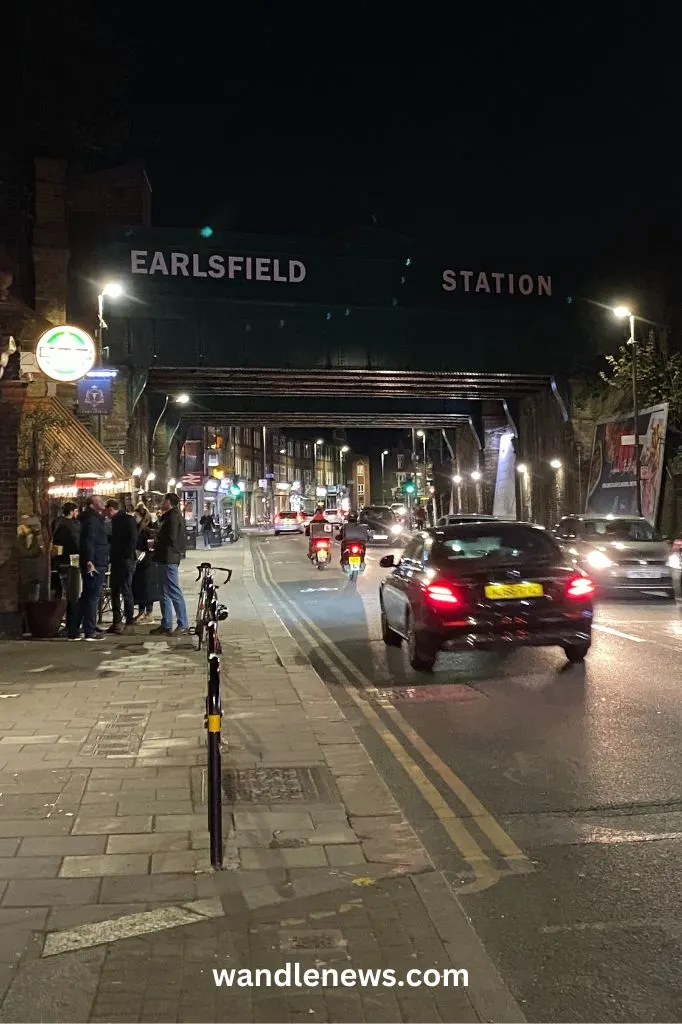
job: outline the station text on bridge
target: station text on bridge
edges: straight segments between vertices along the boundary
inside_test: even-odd
[[[306,278],[306,266],[301,260],[253,256],[189,253],[140,250],[130,250],[130,268],[132,274],[175,276],[198,278],[220,278],[252,280],[266,282],[277,282],[300,283]]]
[[[468,293],[498,294],[527,296],[531,295],[552,296],[552,280],[550,276],[496,272],[490,273],[482,271],[444,269],[442,273],[442,290],[448,292],[461,291]]]

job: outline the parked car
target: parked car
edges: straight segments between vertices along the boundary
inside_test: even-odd
[[[304,533],[305,518],[303,513],[290,510],[279,511],[275,517],[274,526],[275,537],[282,533]]]
[[[553,530],[554,535],[574,563],[589,572],[601,593],[662,592],[666,598],[674,598],[671,544],[644,518],[635,516],[586,514],[563,517]]]
[[[402,542],[404,534],[404,528],[398,520],[389,506],[374,506],[370,505],[363,508],[359,514],[358,521],[368,527],[370,544],[380,544],[395,546]]]
[[[412,538],[398,561],[393,554],[382,557],[380,566],[394,570],[380,585],[381,629],[386,646],[399,646],[406,639],[410,664],[416,670],[431,671],[440,650],[505,649],[520,646],[560,646],[570,662],[583,661],[590,647],[595,584],[579,567],[570,564],[558,543],[543,528],[525,523],[498,521],[469,523],[424,531]]]

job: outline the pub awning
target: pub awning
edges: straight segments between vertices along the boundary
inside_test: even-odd
[[[29,397],[24,408],[27,413],[36,408],[46,409],[46,433],[49,439],[45,449],[53,453],[54,464],[48,470],[54,475],[56,484],[64,483],[67,479],[93,475],[118,483],[129,480],[129,474],[124,468],[93,436],[87,429],[56,397],[40,398]]]

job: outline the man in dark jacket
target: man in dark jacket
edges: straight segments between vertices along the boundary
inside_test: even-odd
[[[108,632],[119,634],[124,632],[121,610],[121,598],[123,602],[123,610],[125,617],[125,631],[133,632],[134,608],[132,582],[136,562],[137,524],[133,515],[128,513],[125,508],[120,508],[118,500],[110,499],[105,504],[105,513],[111,523],[110,550],[111,576],[110,582],[113,622]]]
[[[78,507],[76,503],[67,500],[62,507],[61,514],[57,518],[53,526],[52,543],[55,548],[61,550],[52,555],[52,565],[58,587],[56,596],[65,598],[67,602],[66,615],[66,635],[70,634],[76,618],[80,586],[79,571],[77,565],[72,563],[72,559],[78,559],[81,525],[78,518]]]
[[[186,604],[179,582],[179,564],[185,551],[185,524],[179,508],[179,499],[176,493],[168,493],[164,497],[161,507],[162,514],[159,519],[159,529],[156,537],[154,551],[154,561],[159,565],[161,581],[161,598],[160,602],[162,617],[160,626],[151,631],[151,635],[187,635],[189,631]],[[174,607],[177,620],[177,628],[172,630],[172,617]]]
[[[97,630],[98,604],[109,561],[109,545],[104,525],[102,498],[96,495],[88,498],[80,518],[81,529],[79,545],[79,561],[82,579],[82,591],[75,616],[68,635],[70,640],[78,640],[82,622],[85,639],[91,641],[104,639],[104,635]]]

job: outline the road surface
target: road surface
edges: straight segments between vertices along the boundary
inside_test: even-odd
[[[682,758],[681,695],[682,623],[677,605],[657,599],[602,603],[597,610],[594,643],[585,666],[569,666],[560,650],[526,650],[500,657],[486,653],[442,654],[431,677],[410,670],[404,650],[386,649],[380,635],[378,584],[385,572],[378,564],[386,549],[369,548],[367,570],[353,591],[339,569],[336,547],[333,566],[320,573],[307,561],[304,537],[252,538],[255,572],[279,613],[339,700],[349,711],[373,759],[461,901],[502,976],[530,1021],[679,1021],[682,1017],[682,884]]]

